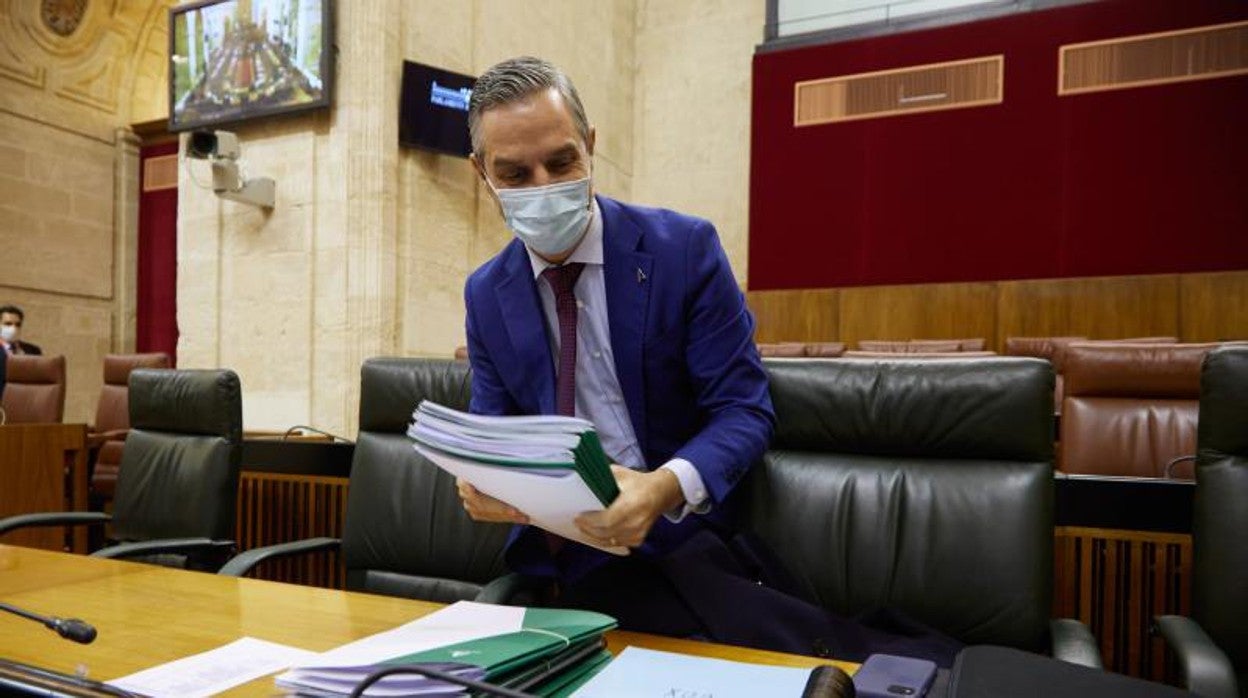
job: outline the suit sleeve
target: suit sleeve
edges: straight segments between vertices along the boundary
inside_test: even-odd
[[[685,358],[699,409],[707,417],[704,426],[674,454],[692,463],[702,477],[713,501],[720,503],[754,463],[760,460],[770,442],[775,422],[766,375],[753,340],[754,322],[735,280],[714,228],[701,220],[692,230],[687,257],[688,294],[686,300],[687,335]]]
[[[516,414],[518,410],[505,387],[479,331],[482,315],[490,312],[489,301],[474,297],[473,280],[470,278],[465,287],[466,327],[469,360],[471,369],[471,393],[469,407],[470,413],[489,415],[505,415]]]

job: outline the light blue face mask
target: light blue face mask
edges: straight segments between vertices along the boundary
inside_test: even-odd
[[[576,244],[587,228],[591,214],[590,200],[591,179],[587,177],[579,180],[538,187],[511,189],[496,189],[487,177],[487,182],[500,201],[506,224],[525,245],[540,255],[547,257],[555,256],[568,251]]]

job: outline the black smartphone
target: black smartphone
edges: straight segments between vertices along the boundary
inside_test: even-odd
[[[868,657],[852,678],[858,698],[920,698],[926,694],[936,676],[936,664],[931,661],[907,657],[882,654],[873,654]]]

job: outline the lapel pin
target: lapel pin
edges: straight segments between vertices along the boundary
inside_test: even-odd
[[[646,276],[641,268],[637,268],[636,273],[637,271],[637,281],[639,284],[645,282]]]

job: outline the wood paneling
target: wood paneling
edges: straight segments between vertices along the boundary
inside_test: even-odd
[[[994,349],[996,292],[994,283],[956,283],[845,288],[840,290],[840,339],[852,349],[858,340],[885,339],[899,340],[957,338],[986,338],[989,349]]]
[[[348,489],[348,478],[254,472],[244,472],[241,477],[237,513],[237,539],[241,550],[314,537],[341,537]],[[248,575],[255,578],[342,589],[346,576],[337,550],[266,561]]]
[[[1248,271],[1218,272],[1181,275],[1179,305],[1180,336],[1184,341],[1199,342],[1233,340],[1248,340]]]
[[[1103,659],[1108,670],[1159,681],[1167,679],[1167,652],[1162,641],[1148,632],[1154,616],[1165,614],[1189,615],[1192,567],[1192,541],[1190,535],[1182,534],[1069,527],[1058,527],[1055,532],[1054,616],[1076,618],[1088,625],[1100,642]]]
[[[1161,275],[1083,278],[1000,282],[997,325],[999,345],[1009,336],[1085,336],[1092,340],[1150,336],[1178,336],[1178,275]]]
[[[1184,343],[1248,339],[1248,270],[1224,272],[943,284],[925,284],[747,292],[747,300],[757,319],[756,341],[769,343],[786,342],[842,341],[852,350],[860,339],[895,340],[985,337],[988,350],[1001,351],[1007,336],[1083,336],[1094,339],[1158,336],[1177,336]]]
[[[19,514],[87,510],[87,466],[85,442],[86,428],[81,424],[26,424],[0,426],[0,518]],[[59,527],[44,526],[16,530],[5,535],[2,542],[6,544],[34,547],[50,550],[71,550],[82,553],[87,551],[87,526]]]
[[[756,341],[762,343],[786,341],[795,342],[818,342],[838,340],[838,291],[834,289],[755,291],[746,293],[747,302],[757,321]]]

